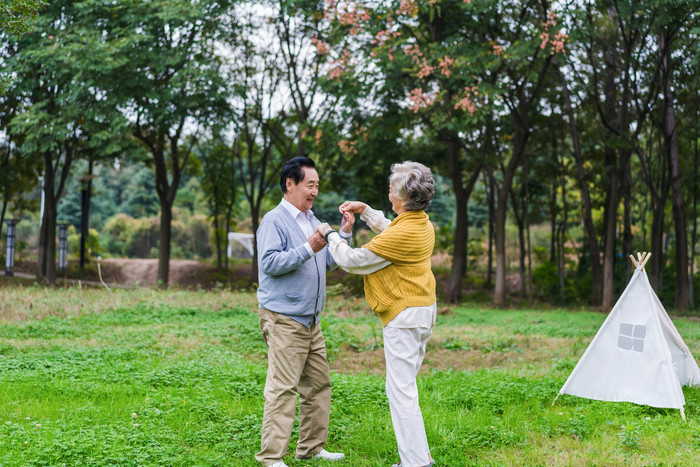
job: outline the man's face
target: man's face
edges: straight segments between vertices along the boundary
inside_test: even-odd
[[[286,183],[287,192],[285,193],[284,198],[302,212],[312,209],[314,201],[318,194],[319,177],[317,172],[314,168],[306,167],[301,167],[304,175],[303,178],[298,184],[294,184],[293,178],[287,178]]]

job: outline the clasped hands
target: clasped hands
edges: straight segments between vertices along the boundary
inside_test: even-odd
[[[362,214],[367,206],[365,203],[354,201],[346,201],[339,207],[339,211],[342,215],[341,226],[341,230],[346,233],[350,233],[355,221],[355,214]],[[308,239],[309,243],[314,251],[317,252],[327,245],[327,242],[325,238],[326,234],[334,229],[327,223],[320,223],[317,227],[315,232]]]

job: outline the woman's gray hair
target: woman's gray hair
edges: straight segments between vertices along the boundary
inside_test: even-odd
[[[403,162],[391,165],[391,174],[389,178],[389,183],[393,187],[396,197],[403,200],[406,210],[411,211],[415,211],[424,210],[428,208],[434,195],[434,178],[429,168],[422,164],[410,161]]]

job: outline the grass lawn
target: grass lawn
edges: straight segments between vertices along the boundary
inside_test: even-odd
[[[88,465],[257,466],[253,456],[259,447],[266,351],[258,331],[255,294],[226,291],[193,291],[52,289],[6,285],[0,288],[0,465]],[[625,403],[603,403],[564,395],[552,406],[554,398],[606,316],[588,311],[536,310],[497,310],[474,306],[442,307],[419,380],[422,407],[431,449],[438,466],[565,465],[700,465],[700,389],[684,388],[687,422],[682,421],[678,411],[652,408]],[[361,298],[345,298],[340,287],[332,287],[322,324],[332,368],[333,398],[328,449],[346,452],[348,466],[387,466],[399,461],[384,388],[381,325]],[[677,318],[674,323],[696,357],[700,355],[700,325],[687,318]],[[291,466],[324,465],[294,460],[295,431],[286,461]]]

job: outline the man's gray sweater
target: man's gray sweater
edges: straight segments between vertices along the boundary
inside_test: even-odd
[[[264,216],[257,231],[256,239],[258,250],[258,267],[259,287],[257,291],[259,307],[285,315],[309,327],[320,320],[319,315],[325,303],[326,271],[336,267],[327,247],[312,256],[304,245],[309,240],[297,222],[281,204]],[[320,222],[311,214],[309,221],[314,229]]]

